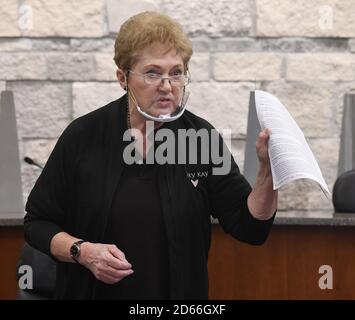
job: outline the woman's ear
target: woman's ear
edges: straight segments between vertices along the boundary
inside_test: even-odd
[[[123,89],[126,90],[127,90],[127,80],[126,75],[124,71],[122,69],[118,68],[116,72],[116,76],[118,81]]]

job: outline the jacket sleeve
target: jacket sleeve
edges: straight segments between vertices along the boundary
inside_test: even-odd
[[[24,228],[25,240],[33,247],[49,255],[50,255],[50,243],[53,236],[59,232],[63,231],[67,213],[68,195],[70,191],[69,182],[70,171],[69,169],[72,155],[67,151],[68,129],[66,129],[57,142],[41,174],[37,180],[28,198],[25,209],[26,213],[24,220]]]
[[[259,220],[253,217],[250,212],[247,205],[247,199],[252,189],[249,183],[241,173],[238,167],[228,149],[222,141],[225,149],[224,157],[229,157],[230,161],[230,169],[228,173],[224,175],[211,175],[209,179],[209,194],[211,209],[211,213],[214,218],[217,218],[224,231],[240,241],[255,245],[259,245],[265,242],[269,233],[274,220],[275,214],[269,220]]]

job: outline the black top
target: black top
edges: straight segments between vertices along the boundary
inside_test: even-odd
[[[32,246],[50,255],[50,245],[52,237],[59,232],[64,231],[86,241],[103,243],[116,193],[117,185],[121,185],[121,179],[125,166],[122,155],[127,142],[124,138],[126,118],[127,95],[109,104],[73,121],[61,135],[44,168],[29,196],[26,205],[26,215],[24,219],[24,230],[25,240]],[[159,165],[158,183],[161,209],[164,217],[168,242],[169,262],[170,294],[172,299],[208,299],[208,254],[210,245],[211,227],[210,215],[218,219],[225,232],[242,241],[256,245],[262,244],[269,234],[274,218],[265,221],[255,219],[248,210],[247,198],[252,188],[240,172],[232,156],[228,152],[227,156],[231,161],[230,171],[223,175],[214,175],[210,173],[214,165],[212,158],[208,165]],[[95,297],[98,281],[88,269],[76,263],[57,263],[56,299],[91,299]],[[166,125],[177,136],[179,129],[212,130],[212,125],[187,110],[180,118]],[[129,253],[125,252],[136,273],[136,265]],[[197,185],[192,185],[191,176],[199,176]],[[134,193],[133,201],[139,202],[140,198]]]
[[[134,272],[114,285],[101,284],[97,293],[97,298],[102,299],[169,299],[169,269],[167,237],[159,197],[157,175],[158,168],[156,164],[134,164],[125,166],[113,202],[112,211],[108,221],[108,227],[105,234],[105,243],[113,243],[125,254],[126,258],[132,265]]]

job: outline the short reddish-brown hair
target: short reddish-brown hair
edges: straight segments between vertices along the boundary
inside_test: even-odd
[[[147,11],[133,16],[123,23],[117,36],[115,43],[115,53],[114,60],[117,66],[124,71],[128,71],[137,61],[140,51],[154,43],[160,43],[168,46],[169,49],[175,49],[182,59],[186,71],[188,68],[188,64],[193,52],[191,43],[186,34],[179,23],[167,16],[156,12]]]

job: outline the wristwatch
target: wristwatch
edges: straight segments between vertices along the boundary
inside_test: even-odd
[[[80,247],[83,242],[87,242],[84,240],[81,240],[74,242],[70,248],[70,255],[73,260],[79,264],[78,259],[80,256],[80,251],[81,251]]]

